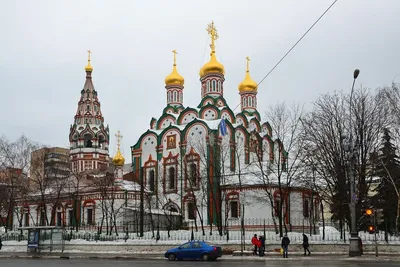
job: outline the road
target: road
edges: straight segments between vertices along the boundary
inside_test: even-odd
[[[238,267],[251,265],[253,267],[276,267],[280,266],[299,267],[303,266],[320,267],[320,266],[329,267],[347,266],[350,267],[390,267],[399,266],[400,261],[395,262],[386,260],[382,261],[364,260],[360,261],[354,260],[342,260],[344,261],[327,259],[315,260],[306,260],[298,259],[262,261],[248,261],[236,260],[228,261],[224,260],[212,262],[192,261],[180,261],[170,262],[162,260],[127,260],[81,259],[0,259],[0,266],[15,267],[41,267],[46,266],[69,267],[71,266],[78,267],[152,267],[177,266],[182,267],[212,267],[216,266],[221,267]]]

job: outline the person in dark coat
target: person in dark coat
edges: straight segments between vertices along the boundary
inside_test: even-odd
[[[290,239],[288,237],[286,233],[282,239],[281,246],[283,249],[283,258],[288,258],[288,247],[290,243]]]
[[[264,256],[265,252],[265,240],[264,236],[260,236],[259,239],[259,255],[260,257]]]
[[[257,238],[257,234],[254,234],[253,238],[251,239],[251,243],[252,243],[254,247],[253,250],[253,255],[257,255],[257,253],[259,241]]]
[[[309,245],[309,243],[307,235],[303,234],[303,245],[302,243],[304,250],[304,256],[306,256],[306,252],[308,252],[308,256],[310,256],[311,252],[310,254]]]
[[[2,248],[2,240],[0,235],[0,251]]]

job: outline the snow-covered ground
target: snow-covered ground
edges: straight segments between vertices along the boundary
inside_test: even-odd
[[[130,244],[145,245],[151,243],[174,245],[180,244],[191,239],[192,230],[179,230],[177,231],[170,231],[169,236],[167,231],[154,232],[145,232],[143,237],[139,237],[138,233],[129,233],[127,237],[122,231],[118,235],[114,234],[110,235],[102,234],[98,235],[94,232],[80,231],[66,231],[64,238],[68,244],[91,244],[95,243],[110,244]],[[243,238],[241,231],[232,231],[226,232],[221,237],[214,228],[212,234],[208,228],[203,236],[201,230],[192,232],[195,240],[203,240],[212,243],[217,243],[221,244],[226,243],[234,243],[239,244]],[[308,236],[310,242],[316,243],[339,244],[347,243],[350,236],[347,232],[344,238],[340,236],[340,232],[332,226],[325,226],[325,238],[323,238],[323,227],[319,227],[319,234],[304,233]],[[16,241],[21,232],[16,231],[2,234],[3,241],[7,241],[9,244],[14,243],[22,243],[26,244],[27,237],[27,233],[25,232],[21,242]],[[279,243],[281,239],[279,235],[271,231],[266,231],[265,234],[266,242],[274,244]],[[302,243],[303,238],[301,233],[293,232],[289,232],[288,235],[292,243]],[[359,235],[365,244],[374,242],[374,235],[366,232],[359,232]],[[264,231],[245,230],[244,241],[249,242],[254,234],[264,235]],[[388,239],[389,244],[400,244],[400,237],[393,236],[389,236]],[[386,242],[384,233],[380,232],[377,237],[378,242]]]

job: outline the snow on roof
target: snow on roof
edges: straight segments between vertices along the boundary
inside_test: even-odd
[[[128,164],[124,164],[123,167],[123,174],[126,174],[131,172],[132,170],[132,163],[126,163]]]
[[[149,131],[154,133],[158,136],[164,129],[157,130],[155,129],[148,129]]]
[[[214,130],[218,129],[219,125],[221,121],[221,119],[211,120],[198,119],[196,120],[202,121],[207,124],[210,129]]]
[[[122,180],[120,184],[119,185],[121,189],[129,191],[140,191],[141,189],[140,185],[137,183],[133,181]],[[145,191],[147,191],[146,188]]]
[[[265,170],[261,170],[258,163],[254,163],[252,164],[248,164],[244,165],[242,169],[238,173],[237,171],[233,172],[227,171],[227,168],[225,168],[225,174],[223,175],[221,180],[223,185],[227,186],[234,185],[276,185],[278,182],[278,178],[285,184],[288,178],[286,173],[282,172],[279,176],[274,172],[274,168],[273,170],[268,172],[265,166]],[[296,184],[293,178],[290,182],[292,186],[301,186]],[[268,163],[262,163],[262,165],[267,166]]]
[[[151,208],[153,209],[146,208],[145,211],[147,213],[156,214],[165,215],[163,214],[170,215],[180,215],[180,213],[179,212],[169,211],[170,210],[157,209]],[[138,207],[129,206],[124,209],[126,209],[136,211],[140,211],[140,208]]]

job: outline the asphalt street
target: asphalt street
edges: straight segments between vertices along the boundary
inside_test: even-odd
[[[400,261],[395,262],[386,260],[380,261],[364,261],[358,261],[354,260],[350,261],[346,260],[341,261],[335,260],[307,260],[297,259],[262,261],[238,261],[217,261],[213,262],[191,261],[181,261],[169,262],[166,260],[123,260],[75,259],[0,259],[0,266],[9,267],[40,267],[47,266],[51,267],[55,266],[60,267],[71,267],[69,266],[79,267],[152,267],[177,266],[182,267],[212,267],[216,266],[221,267],[239,267],[244,266],[261,267],[270,266],[275,267],[282,266],[297,267],[301,266],[330,267],[344,266],[355,267],[377,267],[390,267],[399,266]]]

